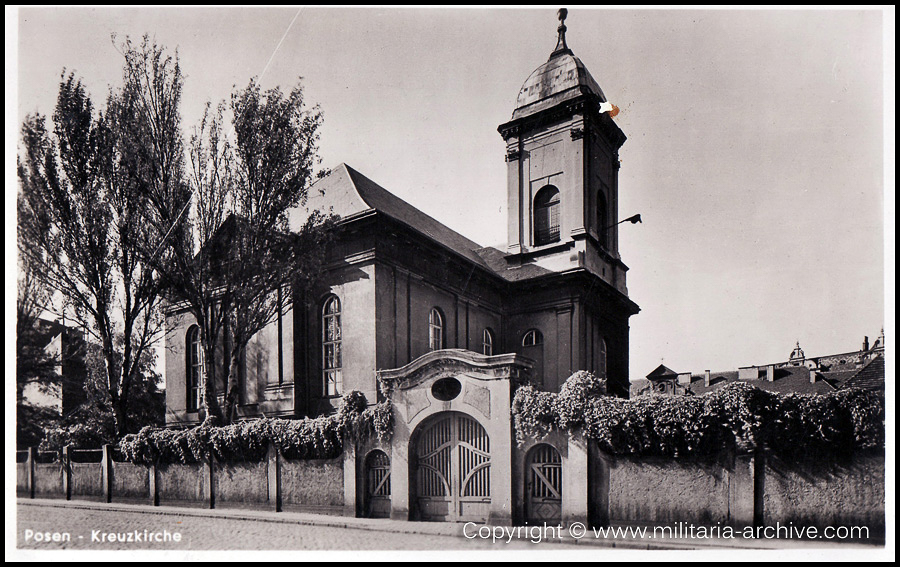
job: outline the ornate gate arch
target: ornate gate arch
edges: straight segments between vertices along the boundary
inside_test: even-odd
[[[490,510],[491,497],[490,474],[490,440],[484,428],[473,418],[459,412],[444,412],[434,416],[419,426],[411,444],[412,499],[417,519],[433,521],[487,521]]]

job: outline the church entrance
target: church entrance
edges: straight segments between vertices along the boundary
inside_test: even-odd
[[[486,522],[490,511],[491,498],[490,477],[490,440],[484,429],[476,420],[462,413],[446,412],[433,417],[419,427],[420,433],[414,437],[415,449],[412,464],[415,492],[412,496],[416,506],[416,519],[430,521],[467,521]]]

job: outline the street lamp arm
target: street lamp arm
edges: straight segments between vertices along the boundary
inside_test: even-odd
[[[632,216],[622,220],[605,228],[608,229],[613,227],[626,222],[630,222],[633,224],[642,223],[641,214],[636,214]]]

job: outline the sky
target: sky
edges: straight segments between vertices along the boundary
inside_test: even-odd
[[[809,357],[858,350],[865,334],[872,343],[885,325],[889,345],[893,339],[893,243],[893,159],[893,115],[893,55],[893,13],[878,10],[650,10],[569,8],[567,42],[621,112],[614,118],[628,138],[620,152],[619,219],[640,213],[644,222],[619,230],[620,254],[628,268],[628,294],[642,309],[630,322],[630,379],[641,378],[661,363],[679,372],[727,369],[786,360],[797,340]],[[75,71],[98,102],[121,83],[122,58],[110,36],[138,38],[145,34],[178,53],[185,78],[182,113],[186,135],[197,124],[207,100],[215,104],[256,76],[264,87],[292,88],[302,76],[307,101],[320,105],[324,115],[319,151],[324,168],[344,162],[428,214],[480,244],[506,247],[506,147],[496,127],[510,119],[519,88],[534,69],[546,61],[556,44],[556,7],[521,9],[232,8],[97,8],[21,8],[18,15],[17,82],[11,90],[7,55],[7,94],[19,97],[7,111],[7,211],[12,211],[16,130],[27,112],[52,113],[61,71]],[[7,212],[7,262],[11,257],[11,220]]]

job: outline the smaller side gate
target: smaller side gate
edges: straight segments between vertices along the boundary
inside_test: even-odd
[[[562,464],[559,452],[553,447],[547,444],[539,444],[531,449],[526,456],[525,482],[526,506],[526,521],[530,524],[558,524],[561,520]]]
[[[391,509],[390,457],[380,450],[373,450],[367,457],[365,463],[366,475],[366,494],[364,516],[371,518],[390,518]]]

